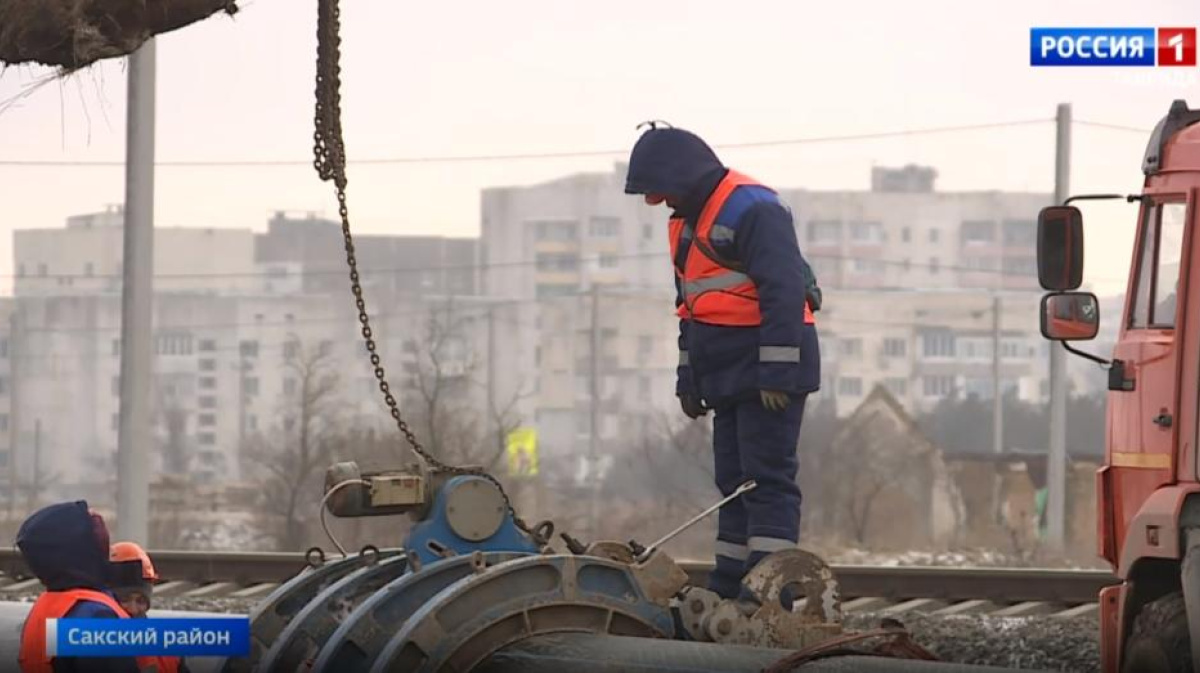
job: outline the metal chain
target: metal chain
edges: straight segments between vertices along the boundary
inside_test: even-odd
[[[533,533],[516,513],[509,496],[498,479],[483,469],[452,466],[440,461],[421,445],[400,412],[396,398],[392,393],[378,352],[364,299],[350,226],[346,194],[346,161],[341,122],[340,91],[340,11],[337,0],[319,0],[314,147],[314,167],[322,181],[331,181],[335,184],[350,280],[362,334],[379,387],[391,415],[413,451],[432,469],[454,474],[479,476],[494,484],[501,494],[508,512],[522,531]]]

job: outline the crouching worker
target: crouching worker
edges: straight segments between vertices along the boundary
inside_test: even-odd
[[[101,516],[89,510],[85,500],[51,505],[31,515],[20,527],[17,537],[17,545],[28,567],[46,588],[30,610],[23,626],[19,658],[20,670],[24,673],[136,673],[157,668],[156,658],[110,657],[102,658],[56,657],[48,654],[46,620],[64,618],[124,618],[129,617],[110,592],[109,533]]]
[[[118,542],[113,544],[110,553],[110,560],[112,564],[112,590],[120,605],[131,618],[144,618],[152,607],[153,585],[160,579],[147,552],[137,544],[132,542]],[[159,673],[186,673],[187,669],[180,657],[158,656],[155,661]]]

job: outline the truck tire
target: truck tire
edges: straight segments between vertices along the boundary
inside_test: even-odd
[[[1135,619],[1131,635],[1126,643],[1122,673],[1192,673],[1190,642],[1185,605],[1182,593],[1176,592],[1162,597],[1144,606]]]

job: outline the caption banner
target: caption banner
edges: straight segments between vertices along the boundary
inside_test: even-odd
[[[249,617],[225,617],[187,618],[103,619],[72,618],[47,620],[46,648],[48,657],[204,656],[239,657],[248,656],[250,651],[250,626]]]

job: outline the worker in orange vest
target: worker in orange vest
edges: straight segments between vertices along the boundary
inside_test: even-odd
[[[637,141],[629,160],[625,193],[642,195],[648,205],[665,204],[671,211],[668,230],[676,281],[676,313],[679,319],[679,360],[676,392],[683,412],[693,420],[714,409],[713,429],[715,481],[722,494],[729,495],[749,479],[758,486],[719,510],[715,564],[708,587],[725,598],[745,597],[740,585],[745,573],[771,552],[796,547],[799,532],[801,495],[797,482],[797,445],[807,396],[820,388],[820,359],[814,312],[820,309],[820,291],[799,247],[791,213],[773,189],[722,164],[711,148],[695,134],[655,122]]]
[[[111,585],[114,594],[121,606],[131,618],[145,618],[152,605],[153,585],[160,579],[148,554],[141,546],[133,542],[123,541],[112,545],[109,558],[113,568]],[[176,673],[188,671],[180,657],[158,656],[156,664],[159,673]]]
[[[113,657],[107,658],[53,657],[46,653],[46,620],[62,618],[129,618],[109,590],[108,580],[111,570],[109,559],[109,534],[103,518],[89,509],[85,500],[51,505],[31,515],[21,526],[17,535],[17,545],[28,567],[45,587],[28,614],[23,625],[19,657],[20,670],[24,673],[135,673],[152,670],[158,665],[154,658]]]

